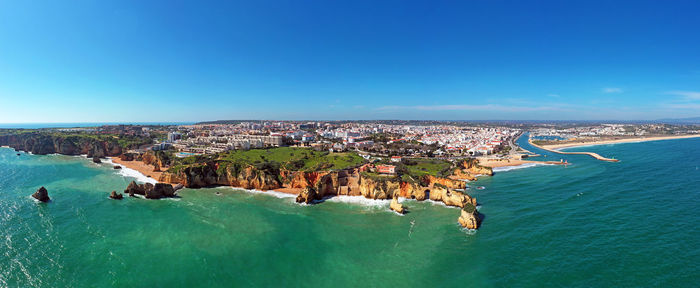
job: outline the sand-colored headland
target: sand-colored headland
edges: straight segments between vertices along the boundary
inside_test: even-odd
[[[545,150],[552,149],[559,149],[576,147],[583,146],[602,145],[609,144],[628,143],[667,140],[677,139],[694,138],[700,137],[700,134],[694,134],[692,135],[686,135],[664,136],[640,137],[625,138],[619,139],[597,140],[593,140],[584,138],[575,140],[569,142],[558,144],[548,144],[539,146],[533,144],[533,145]]]
[[[570,163],[559,161],[545,161],[523,160],[522,155],[518,154],[513,154],[506,158],[501,158],[481,157],[477,158],[479,161],[479,165],[492,168],[514,166],[519,166],[524,164],[533,163],[545,164],[564,165]]]

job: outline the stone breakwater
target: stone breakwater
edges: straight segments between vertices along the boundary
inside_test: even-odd
[[[551,152],[560,154],[575,155],[587,155],[592,157],[598,160],[612,162],[619,162],[619,160],[618,159],[608,158],[602,156],[596,153],[590,152],[565,152],[553,149],[550,149],[533,143],[531,139],[528,139],[528,142],[532,145],[538,148]]]

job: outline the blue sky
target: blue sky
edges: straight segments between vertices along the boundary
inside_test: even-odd
[[[0,1],[0,123],[43,122],[191,121],[225,119],[349,119],[568,120],[591,119],[634,120],[700,116],[700,1],[284,1],[278,0],[236,2],[156,1]]]

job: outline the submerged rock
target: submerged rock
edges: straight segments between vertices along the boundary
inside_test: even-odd
[[[117,165],[112,168],[114,169],[122,169],[122,167],[118,165]]]
[[[15,154],[18,156],[19,156],[22,154],[20,153]]]
[[[123,199],[123,194],[119,193],[115,192],[117,191],[113,191],[111,192],[109,197],[112,199],[120,200]]]
[[[31,196],[42,202],[46,202],[50,201],[47,190],[46,188],[42,186]]]
[[[390,209],[400,214],[404,214],[405,213],[405,209],[403,205],[402,204],[398,202],[398,196],[396,195],[395,194],[390,204]]]
[[[92,162],[97,163],[102,163],[100,159],[101,158],[94,156],[96,157],[92,157]]]

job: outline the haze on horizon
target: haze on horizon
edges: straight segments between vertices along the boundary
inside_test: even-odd
[[[700,21],[700,1],[539,1],[536,5],[531,2],[503,1],[458,1],[450,3],[391,1],[227,1],[203,3],[196,1],[84,1],[52,2],[4,1],[0,3],[0,123],[45,122],[109,122],[198,121],[224,119],[345,120],[367,119],[504,120],[647,120],[700,116],[700,37],[696,37]]]

